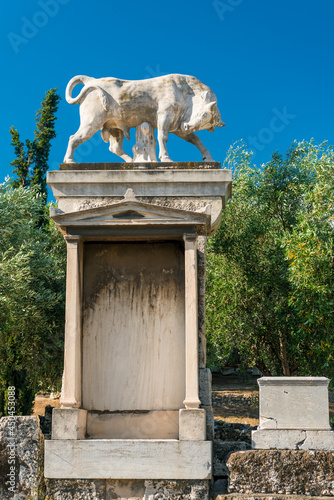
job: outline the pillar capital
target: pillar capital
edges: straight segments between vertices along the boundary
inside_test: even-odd
[[[82,236],[78,235],[70,235],[66,234],[65,236],[64,234],[64,238],[67,244],[68,243],[73,243],[73,244],[77,243],[77,244],[81,242],[82,238]]]
[[[197,233],[184,233],[183,235],[183,239],[185,243],[186,246],[187,244],[192,246],[195,245],[197,246],[197,240],[198,236]]]

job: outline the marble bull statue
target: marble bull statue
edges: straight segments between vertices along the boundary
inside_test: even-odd
[[[192,76],[174,74],[143,80],[123,80],[115,78],[105,78],[97,79],[86,76],[76,76],[69,81],[66,90],[66,101],[71,104],[80,104],[80,126],[77,132],[70,137],[64,162],[74,162],[73,153],[78,146],[93,136],[100,129],[103,140],[110,143],[109,150],[129,162],[134,160],[123,151],[123,137],[130,138],[129,129],[148,121],[157,132],[157,137],[159,148],[159,157],[161,161],[171,161],[166,146],[168,135],[171,132],[193,144],[200,150],[204,161],[213,161],[211,155],[194,132],[205,129],[211,131],[218,127],[224,126],[217,105],[217,98],[211,89],[196,78]],[[76,98],[71,96],[74,87],[80,83],[85,84]]]

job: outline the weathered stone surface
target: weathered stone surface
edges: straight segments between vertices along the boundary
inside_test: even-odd
[[[263,377],[258,380],[260,391],[260,414],[259,429],[330,430],[329,419],[328,386],[329,380],[324,377]]]
[[[184,327],[184,258],[182,244],[176,243],[135,243],[91,243],[85,247],[84,273],[83,352],[83,407],[89,410],[109,411],[134,410],[173,410],[183,407],[185,382],[184,365],[185,348]]]
[[[54,408],[53,412],[52,423],[52,439],[84,439],[86,434],[87,418],[87,411],[82,409],[74,408]]]
[[[106,481],[102,480],[97,480],[93,481],[87,480],[45,479],[45,486],[46,498],[53,500],[107,500],[106,491]],[[113,498],[111,495],[109,498]]]
[[[250,445],[247,443],[239,441],[238,442],[230,441],[218,442],[220,441],[213,441],[213,476],[228,476],[228,469],[226,464],[230,454],[238,451],[250,449]]]
[[[204,409],[196,409],[179,409],[179,439],[187,441],[204,441],[206,438],[206,413]]]
[[[206,481],[151,481],[147,480],[145,483],[145,494],[143,500],[165,500],[169,499],[178,500],[208,500],[209,496],[209,483]]]
[[[132,162],[131,164],[127,163],[112,163],[108,162],[98,163],[97,162],[91,163],[88,162],[84,163],[60,163],[59,169],[67,171],[72,170],[141,170],[145,169],[176,170],[188,170],[201,168],[202,169],[220,169],[220,162],[209,162],[187,161],[181,162]]]
[[[173,411],[117,412],[114,413],[104,412],[88,412],[87,419],[87,438],[105,439],[178,439],[179,431],[179,410]]]
[[[159,158],[163,161],[171,161],[166,146],[169,132],[174,133],[197,147],[201,153],[204,161],[212,161],[211,155],[194,132],[206,129],[212,131],[217,127],[224,127],[217,105],[217,98],[211,89],[196,78],[188,75],[173,74],[144,80],[122,80],[111,77],[107,78],[97,79],[82,75],[76,76],[69,81],[66,90],[66,101],[71,104],[80,104],[80,114],[81,122],[80,127],[76,134],[70,136],[64,162],[74,162],[73,155],[75,148],[100,130],[103,140],[110,143],[108,149],[128,162],[132,162],[132,158],[124,152],[123,147],[124,136],[130,138],[129,130],[145,122],[151,123],[157,131],[159,150]],[[74,87],[80,83],[85,84],[78,96],[73,98],[71,94]]]
[[[334,452],[318,451],[272,450],[251,450],[231,454],[227,462],[230,475],[229,488],[229,493],[260,494],[302,495],[321,496],[334,496]]]
[[[211,372],[209,369],[205,368],[206,369],[200,369],[199,372],[199,395],[201,402],[202,405],[206,406],[210,406],[211,404],[211,378],[212,380]]]
[[[334,451],[334,431],[290,430],[261,429],[252,432],[252,447],[255,449],[285,449],[308,450],[321,450]]]
[[[49,500],[124,500],[172,500],[208,500],[209,485],[208,481],[191,481],[179,480],[173,481],[163,480],[132,480],[128,481],[124,480],[69,480],[45,479],[46,491],[46,495]]]
[[[38,416],[17,416],[15,417],[3,417],[0,421],[0,498],[4,500],[11,498],[19,500],[27,498],[35,499],[39,499],[39,493],[43,467],[43,447],[44,439],[40,427]],[[14,471],[13,480],[13,484],[7,483],[10,472],[10,467],[13,467],[12,471]],[[15,492],[13,497],[13,490],[8,490],[12,485]]]
[[[198,168],[186,170],[161,170],[157,169],[129,170],[107,170],[51,171],[47,173],[47,182],[58,202],[59,208],[63,213],[74,212],[79,210],[101,206],[121,199],[128,188],[133,189],[137,199],[162,206],[166,206],[166,201],[174,204],[175,208],[194,211],[190,208],[193,204],[195,211],[203,210],[207,204],[211,205],[211,234],[218,228],[221,218],[221,211],[225,203],[231,196],[232,175],[230,170],[220,169],[205,169],[202,164],[198,164]],[[147,163],[143,165],[151,165]]]
[[[211,478],[212,443],[208,441],[149,440],[95,440],[51,440],[45,442],[45,477],[55,479],[142,479],[146,478],[157,479],[189,479],[202,480]]]
[[[206,334],[205,311],[205,290],[206,268],[206,250],[207,238],[204,236],[198,236],[197,258],[198,280],[198,324],[199,346],[199,356],[198,354],[200,372],[199,373],[199,386],[200,398],[202,405],[211,406],[211,374],[210,370],[206,368]]]
[[[215,495],[213,491],[212,497],[211,495],[212,500],[311,500],[325,500],[329,500],[334,497],[323,496],[319,497],[320,496],[314,496],[310,497],[309,495],[297,495],[263,494],[221,494]]]
[[[133,162],[157,162],[156,151],[155,152],[156,144],[154,130],[152,126],[148,122],[144,122],[136,127],[136,144],[132,147],[133,155]]]

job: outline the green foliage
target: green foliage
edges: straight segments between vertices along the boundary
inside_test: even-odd
[[[48,161],[51,144],[51,140],[56,136],[55,129],[56,112],[58,108],[60,97],[56,92],[57,89],[50,89],[45,95],[40,108],[36,115],[36,128],[33,142],[27,139],[25,143],[21,142],[19,133],[12,125],[10,132],[15,153],[16,158],[11,164],[14,168],[13,172],[17,177],[12,183],[12,187],[25,187],[29,186],[38,188],[43,196],[45,204],[47,197],[46,172],[48,168]]]
[[[0,415],[6,414],[6,391],[9,386],[16,386],[16,414],[29,414],[34,396],[37,390],[49,387],[59,388],[62,367],[64,314],[65,266],[66,258],[65,247],[62,237],[57,229],[51,221],[42,227],[37,224],[44,206],[43,196],[35,189],[30,190],[20,187],[13,189],[7,183],[0,185]]]
[[[332,353],[334,345],[333,319],[334,307],[333,243],[334,229],[330,222],[334,212],[333,150],[324,144],[317,146],[313,142],[293,143],[285,158],[275,153],[269,163],[260,167],[251,164],[251,155],[242,144],[231,148],[224,166],[234,169],[233,197],[227,204],[219,230],[209,242],[207,281],[207,326],[209,358],[213,364],[223,364],[236,347],[246,365],[255,364],[264,374],[271,375],[315,375],[334,374]]]

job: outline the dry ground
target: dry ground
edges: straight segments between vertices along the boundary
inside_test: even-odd
[[[44,415],[45,408],[47,405],[51,405],[51,406],[56,408],[60,408],[60,405],[59,396],[55,397],[50,397],[50,395],[48,394],[42,394],[40,393],[36,395],[33,408],[33,415]]]
[[[259,413],[258,404],[258,390],[257,377],[249,376],[245,381],[241,376],[231,375],[225,375],[213,374],[212,387],[212,396],[214,415],[215,419],[224,421],[230,423],[238,423],[247,424],[251,426],[257,426]]]

